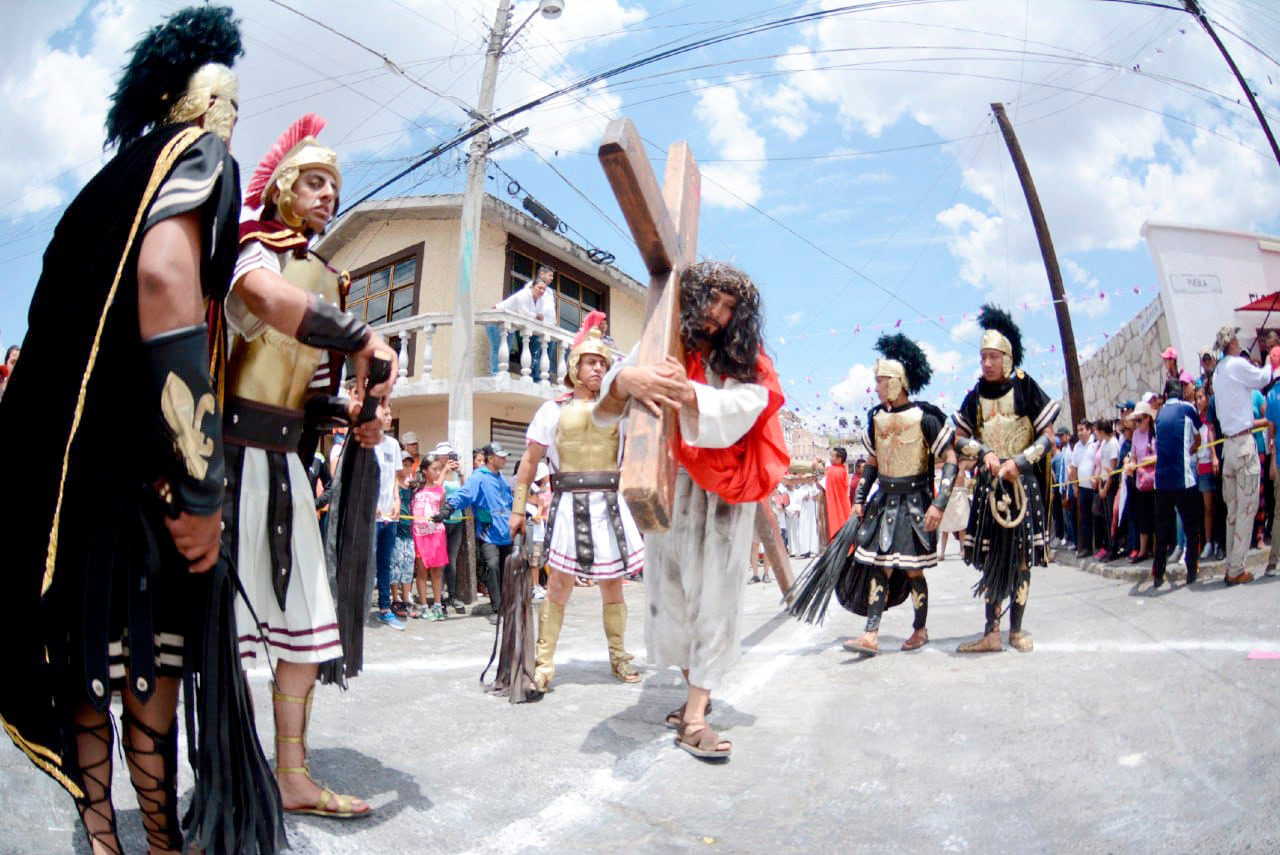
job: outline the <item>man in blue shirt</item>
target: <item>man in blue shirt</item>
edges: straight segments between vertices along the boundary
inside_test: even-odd
[[[1155,471],[1155,552],[1153,568],[1154,589],[1164,584],[1166,559],[1170,546],[1176,539],[1174,510],[1182,522],[1188,545],[1186,552],[1187,585],[1194,584],[1197,576],[1198,555],[1203,509],[1198,491],[1196,452],[1199,446],[1200,419],[1195,407],[1178,397],[1170,397],[1159,409],[1154,419],[1156,460]],[[1181,394],[1190,397],[1194,389],[1194,382],[1183,382]]]
[[[479,556],[486,569],[486,583],[492,608],[490,623],[496,624],[501,606],[501,576],[503,564],[511,551],[511,541],[508,524],[513,498],[512,490],[501,474],[509,453],[497,441],[481,448],[485,466],[475,469],[465,484],[448,498],[434,519],[439,523],[456,512],[472,506],[475,510]]]

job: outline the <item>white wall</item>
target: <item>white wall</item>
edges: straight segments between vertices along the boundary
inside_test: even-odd
[[[1264,322],[1265,313],[1236,313],[1235,309],[1261,296],[1280,291],[1280,237],[1191,226],[1149,222],[1140,229],[1153,258],[1159,279],[1161,300],[1172,343],[1180,351],[1182,366],[1197,374],[1199,349],[1213,345],[1217,329],[1223,324],[1234,323],[1242,327],[1241,344],[1248,348],[1255,338],[1255,328]],[[1267,321],[1267,327],[1280,326],[1280,315],[1273,315]]]

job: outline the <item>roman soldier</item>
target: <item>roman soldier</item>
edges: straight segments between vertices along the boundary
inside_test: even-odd
[[[584,321],[569,353],[566,381],[572,392],[539,408],[528,429],[526,450],[519,466],[510,525],[513,538],[524,525],[524,513],[531,476],[545,456],[551,468],[552,502],[548,517],[545,556],[549,572],[548,591],[539,611],[533,680],[535,690],[546,691],[555,673],[554,657],[566,605],[578,579],[598,581],[603,603],[603,621],[613,676],[625,683],[639,682],[640,675],[630,664],[633,658],[623,646],[627,612],[621,581],[643,569],[644,541],[618,489],[621,437],[619,425],[598,426],[592,419],[603,378],[615,359],[603,340],[600,325],[606,315],[592,311]]]
[[[367,802],[337,793],[313,780],[306,764],[306,735],[315,683],[323,662],[339,680],[338,662],[355,642],[341,631],[314,505],[314,494],[302,460],[310,460],[319,432],[337,424],[353,426],[343,457],[373,446],[381,439],[381,421],[362,418],[363,398],[375,399],[390,389],[387,381],[365,391],[363,382],[376,356],[394,363],[394,355],[368,325],[344,311],[345,279],[310,248],[334,215],[342,182],[335,151],[316,141],[324,120],[310,113],[295,122],[278,140],[256,170],[246,190],[246,207],[261,210],[259,218],[240,223],[239,252],[225,314],[234,335],[229,348],[224,427],[228,495],[224,510],[226,551],[234,556],[246,599],[237,606],[241,658],[249,662],[263,650],[274,667],[273,702],[276,732],[276,776],[285,810],[337,818],[360,817],[371,812]],[[354,355],[358,374],[355,398],[345,401],[336,397],[345,355]],[[364,509],[361,570],[342,569],[367,578],[373,517],[371,506]],[[330,535],[343,526],[342,518],[329,520]],[[367,599],[358,611],[363,619]]]
[[[1018,368],[1023,354],[1020,331],[1008,313],[990,304],[983,306],[978,319],[984,331],[981,341],[981,377],[953,416],[957,433],[956,445],[961,454],[975,460],[975,481],[969,525],[963,536],[964,560],[982,573],[974,593],[985,598],[986,620],[983,638],[959,645],[958,653],[996,652],[1002,649],[999,631],[1003,601],[1009,599],[1009,644],[1017,650],[1029,653],[1034,644],[1021,625],[1028,597],[1031,565],[1047,566],[1047,537],[1046,488],[1053,445],[1052,428],[1061,408],[1058,402],[1051,400],[1031,377]]]
[[[120,693],[123,713],[119,731],[149,846],[155,851],[270,852],[285,845],[279,800],[261,790],[272,779],[257,738],[247,690],[235,661],[234,578],[218,547],[224,484],[218,329],[205,326],[206,312],[217,320],[230,281],[240,200],[238,169],[227,148],[237,117],[238,79],[229,67],[244,51],[231,9],[205,6],[180,10],[140,39],[111,99],[106,140],[117,152],[71,202],[54,232],[31,304],[22,358],[0,406],[0,481],[12,487],[0,499],[6,530],[6,584],[0,632],[11,682],[0,696],[0,722],[17,747],[74,797],[94,852],[121,852],[111,794],[113,749],[112,694]],[[177,694],[184,683],[187,739],[195,778],[184,838],[177,816]]]
[[[884,356],[875,363],[876,390],[881,402],[868,413],[863,441],[867,456],[854,498],[853,515],[797,584],[789,612],[810,622],[822,620],[833,589],[844,608],[867,618],[864,635],[844,642],[845,649],[865,657],[878,655],[878,632],[883,611],[904,601],[910,594],[915,612],[912,635],[901,645],[905,652],[927,645],[928,588],[924,572],[937,564],[936,532],[956,478],[956,456],[951,444],[955,434],[944,413],[932,404],[910,398],[930,382],[932,372],[927,357],[915,342],[899,334],[881,336],[875,347]],[[933,483],[936,459],[943,463],[936,496]]]

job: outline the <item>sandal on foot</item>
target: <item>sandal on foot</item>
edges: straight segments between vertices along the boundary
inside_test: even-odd
[[[1019,652],[1031,652],[1034,648],[1034,643],[1028,634],[1020,631],[1009,632],[1009,643],[1012,648]]]
[[[846,651],[859,654],[865,658],[869,658],[877,656],[879,651],[878,646],[873,646],[862,643],[855,639],[849,639],[844,642],[842,646]]]
[[[965,654],[976,653],[999,652],[1003,649],[998,631],[984,635],[978,640],[960,644],[957,648],[957,653]]]
[[[731,752],[732,743],[723,739],[705,723],[691,725],[683,724],[679,727],[675,743],[681,748],[696,757],[703,759],[728,759]],[[727,748],[720,748],[721,744],[729,745]]]
[[[914,632],[901,646],[901,651],[912,651],[917,650],[928,644],[929,638],[927,631],[921,629],[919,638]]]
[[[679,729],[683,721],[683,717],[685,710],[685,704],[681,706],[667,715],[665,719],[666,726],[673,729]],[[705,708],[704,715],[709,715],[712,710],[712,703],[708,701]]]
[[[337,819],[355,819],[370,816],[373,812],[372,806],[366,806],[365,810],[357,811],[354,808],[355,797],[347,794],[338,794],[329,788],[314,781],[303,767],[302,772],[314,783],[321,787],[321,792],[314,807],[306,807],[284,808],[287,813],[319,816]],[[282,769],[276,772],[290,772],[294,770]]]

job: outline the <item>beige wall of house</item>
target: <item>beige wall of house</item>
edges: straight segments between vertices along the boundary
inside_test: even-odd
[[[333,267],[352,272],[421,246],[422,258],[415,313],[453,313],[459,271],[459,208],[437,204],[427,207],[391,208],[355,218],[327,237],[319,248]],[[572,276],[577,271],[608,287],[610,332],[621,350],[628,351],[638,339],[643,327],[646,292],[633,280],[613,268],[603,268],[586,260],[584,251],[560,235],[548,231],[522,213],[492,198],[486,198],[480,232],[475,311],[490,310],[504,295],[509,235],[550,255],[558,269]],[[446,379],[450,376],[452,357],[452,328],[448,325],[437,328],[432,344],[433,354],[431,378]],[[473,369],[478,375],[489,372],[489,342],[482,328],[474,328]],[[416,333],[411,379],[420,375],[423,333]],[[635,254],[634,247],[626,246],[622,252]]]

